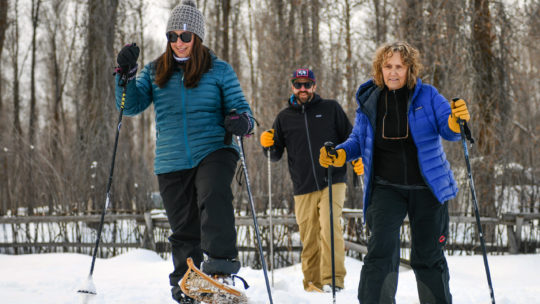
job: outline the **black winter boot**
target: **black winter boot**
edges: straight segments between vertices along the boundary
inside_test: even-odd
[[[181,304],[200,304],[200,302],[192,298],[191,298],[182,292],[181,288],[179,286],[175,286],[171,288],[172,298]]]
[[[238,272],[241,267],[240,262],[236,260],[232,259],[220,259],[209,257],[203,261],[201,265],[200,270],[209,275],[229,275],[238,273]]]

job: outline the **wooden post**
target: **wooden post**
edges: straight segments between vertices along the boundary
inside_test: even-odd
[[[514,225],[507,225],[508,246],[508,250],[510,254],[518,254],[520,250],[521,242],[521,235],[522,227],[524,222],[524,218],[521,216],[516,216],[515,219],[515,231],[514,229]]]
[[[150,212],[145,212],[144,215],[145,225],[146,227],[143,239],[142,247],[148,249],[155,251],[156,250],[156,246],[153,233],[154,228]]]

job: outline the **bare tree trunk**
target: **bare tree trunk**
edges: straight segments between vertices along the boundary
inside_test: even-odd
[[[221,32],[222,32],[221,36],[222,40],[222,47],[221,56],[225,61],[229,62],[229,26],[230,4],[230,0],[221,0],[222,8],[222,16],[221,14],[222,21]]]
[[[322,60],[321,55],[321,50],[319,34],[320,12],[320,0],[312,0],[311,3],[311,41],[312,41],[310,49],[311,56],[310,63],[316,75],[322,76],[321,69],[321,64]],[[325,81],[320,76],[318,80]]]
[[[143,155],[142,157],[143,161],[144,167],[148,168],[152,168],[153,153],[153,149],[151,132],[152,118],[151,120],[152,113],[148,111],[144,111],[140,116],[139,125],[139,130],[141,131],[141,135],[138,142],[139,149]],[[139,32],[140,30],[139,42],[141,51],[139,63],[141,63],[140,67],[146,64],[145,53],[146,42],[144,34],[144,17],[145,15],[144,10],[145,6],[144,4],[144,0],[139,0],[139,4],[136,10],[139,17]]]
[[[418,48],[421,54],[425,53],[424,52],[423,45],[422,33],[424,25],[423,18],[423,0],[405,0],[406,7],[402,15],[401,28],[401,36],[403,38],[414,46]]]
[[[477,143],[478,151],[483,158],[476,169],[476,176],[478,196],[480,211],[486,216],[495,216],[494,191],[493,191],[495,167],[497,164],[496,154],[501,148],[496,130],[496,126],[499,122],[500,115],[499,111],[500,107],[499,95],[493,93],[499,84],[495,80],[493,72],[495,67],[495,57],[492,50],[494,40],[494,36],[492,32],[492,26],[491,17],[488,0],[473,0],[473,18],[471,26],[472,38],[472,60],[474,73],[473,78],[473,102],[478,105],[473,113],[474,122],[478,133]]]
[[[219,57],[223,58],[222,54],[223,48],[221,44],[223,40],[222,38],[223,32],[221,29],[222,25],[222,20],[221,16],[222,10],[221,0],[214,0],[217,2],[214,7],[211,11],[211,18],[213,17],[215,18],[214,31],[215,35],[211,36],[211,43],[208,44],[216,53]],[[210,24],[212,23],[207,23],[207,31],[210,31]]]
[[[345,9],[344,16],[345,35],[346,67],[346,78],[347,82],[346,87],[346,97],[353,97],[355,88],[354,87],[354,81],[355,81],[353,72],[352,43],[351,20],[351,4],[349,0],[345,0],[344,11]],[[348,113],[353,113],[356,107],[356,103],[354,98],[346,100],[346,108]]]
[[[2,64],[1,56],[4,45],[6,31],[9,25],[7,21],[8,0],[0,0],[0,71]],[[0,134],[3,134],[4,130],[4,126],[5,120],[3,104],[3,95],[2,91],[3,87],[3,79],[0,75]]]
[[[311,37],[311,33],[310,29],[311,25],[309,22],[310,18],[309,17],[309,13],[308,6],[310,5],[307,0],[301,0],[300,10],[299,15],[300,13],[300,18],[301,22],[300,23],[301,30],[300,44],[301,42],[300,60],[299,64],[303,67],[311,67],[312,62],[311,41],[310,43]]]
[[[297,16],[296,12],[300,5],[300,0],[290,0],[290,4],[291,10],[290,8],[288,23],[287,28],[290,30],[286,31],[287,35],[287,41],[291,41],[290,48],[290,53],[288,63],[288,69],[295,68],[291,66],[298,64],[299,51],[297,39],[294,34],[294,29],[296,25],[295,21]]]
[[[239,43],[238,43],[241,34],[240,31],[241,24],[239,24],[240,14],[241,14],[240,9],[240,1],[233,6],[232,11],[233,9],[232,19],[233,21],[230,30],[232,33],[232,37],[230,63],[233,68],[237,74],[237,75],[241,83],[243,79],[243,75],[241,67],[241,56],[239,52]]]
[[[31,78],[30,83],[30,110],[29,117],[28,140],[30,147],[28,150],[28,168],[32,168],[34,163],[34,154],[35,148],[33,148],[35,144],[35,135],[37,120],[36,97],[36,83],[35,79],[36,69],[36,52],[37,46],[36,37],[40,10],[41,0],[33,0],[31,9],[32,29],[31,56],[31,67],[30,74]],[[36,200],[35,195],[35,187],[28,187],[24,194],[27,196],[26,202],[28,209],[28,215],[33,215],[34,211],[34,205]],[[33,177],[33,173],[30,169],[26,171],[26,179],[25,183],[32,185],[34,184]]]
[[[11,58],[13,73],[12,85],[13,89],[12,93],[13,95],[13,130],[15,133],[14,139],[22,135],[22,131],[20,117],[20,110],[19,87],[19,62],[18,57],[19,53],[18,49],[19,37],[18,12],[18,1],[16,0],[14,6],[15,17],[13,21],[12,37],[11,42]]]
[[[91,200],[89,208],[100,210],[100,205],[92,206],[96,200],[104,201],[103,196],[106,186],[113,143],[113,138],[116,128],[114,127],[117,114],[114,103],[114,84],[111,74],[111,67],[115,64],[113,42],[115,38],[115,23],[118,0],[101,0],[97,1],[89,1],[88,6],[87,46],[85,55],[87,59],[85,79],[86,89],[86,94],[81,100],[79,115],[82,122],[79,134],[82,155],[81,160],[87,169],[94,161],[96,165],[96,176],[93,180],[85,171],[81,177],[90,179],[82,181],[81,193],[88,193]],[[89,190],[86,185],[94,185]]]
[[[0,173],[0,201],[2,202],[0,206],[0,215],[5,215],[7,210],[8,194],[8,182],[7,159],[7,153],[0,152],[2,156],[0,159],[0,166],[2,166],[2,169]],[[6,31],[9,25],[7,21],[8,1],[6,0],[0,0],[0,70],[2,70],[2,51],[4,46],[5,36]],[[0,136],[4,137],[4,134],[7,134],[7,131],[5,127],[5,117],[3,103],[3,87],[4,83],[2,75],[0,75]],[[0,144],[3,144],[4,139],[0,139]]]
[[[32,22],[32,39],[31,46],[32,44],[31,59],[31,69],[30,73],[31,77],[30,100],[30,106],[29,125],[28,136],[29,142],[32,146],[35,142],[35,127],[37,122],[36,97],[36,85],[35,81],[36,67],[36,52],[37,46],[36,37],[39,19],[41,0],[32,0],[32,10],[31,14]]]
[[[386,0],[372,0],[375,13],[375,44],[378,46],[386,41],[386,37],[387,29],[386,25],[387,19],[387,15],[385,7],[386,7]],[[348,2],[348,0],[345,1]]]
[[[249,98],[253,111],[257,112],[257,103],[254,92],[257,84],[255,60],[255,53],[252,42],[254,39],[254,31],[253,12],[251,3],[251,0],[248,0],[248,29],[243,38],[244,45],[247,55],[248,64],[249,68],[249,75],[250,83],[249,90],[250,94]]]
[[[48,172],[53,175],[47,180],[52,184],[47,192],[49,214],[62,210],[68,212],[71,200],[69,187],[65,181],[66,177],[66,161],[69,157],[66,147],[69,142],[66,138],[68,128],[63,104],[66,84],[72,78],[68,77],[74,54],[76,50],[75,45],[77,35],[79,28],[78,20],[76,17],[71,33],[66,29],[65,20],[66,5],[64,0],[55,0],[50,2],[44,13],[45,17],[43,21],[47,29],[47,34],[49,49],[47,64],[47,71],[49,90],[48,99],[50,103],[48,109],[46,125],[48,132],[48,138],[43,144],[48,147],[47,155],[56,172]],[[76,4],[73,16],[79,16],[79,4]],[[69,41],[69,45],[63,46],[62,41]],[[70,38],[66,35],[70,33]]]
[[[17,151],[21,153],[12,153],[6,161],[6,172],[8,172],[8,184],[7,191],[10,193],[16,193],[21,194],[15,196],[8,194],[8,203],[7,208],[10,208],[14,213],[17,208],[19,203],[24,200],[21,196],[23,196],[25,192],[19,192],[20,184],[18,179],[20,175],[14,173],[19,171],[21,162],[25,152],[22,149],[22,130],[20,118],[20,96],[19,63],[19,38],[18,1],[16,0],[13,4],[13,12],[14,14],[11,26],[9,51],[11,59],[12,72],[13,118],[12,117],[13,125],[11,132],[12,151]]]

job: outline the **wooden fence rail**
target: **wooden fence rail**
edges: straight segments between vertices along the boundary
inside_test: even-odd
[[[50,252],[46,248],[66,248],[90,249],[96,244],[89,238],[74,238],[68,242],[64,237],[58,241],[27,237],[22,241],[2,235],[8,233],[5,225],[11,225],[10,232],[17,234],[16,229],[26,229],[17,235],[29,236],[36,233],[40,228],[28,228],[32,225],[36,226],[57,224],[58,225],[77,224],[76,229],[80,230],[82,226],[95,229],[100,220],[100,215],[83,215],[79,216],[35,216],[13,217],[0,217],[0,250],[11,248],[13,253],[18,253],[21,248],[31,247],[40,249],[31,252]],[[109,214],[105,216],[105,223],[112,225],[121,221],[133,221],[132,229],[138,231],[131,241],[119,241],[114,238],[108,238],[99,245],[103,248],[146,248],[160,252],[169,252],[169,245],[166,239],[170,227],[164,214],[157,214],[146,213],[142,214]],[[495,252],[503,251],[513,254],[523,252],[523,242],[527,242],[528,252],[537,251],[540,247],[540,213],[506,213],[497,218],[491,218],[481,217],[482,225],[495,225],[506,228],[506,240],[497,244],[488,244],[488,251]],[[363,220],[363,213],[359,210],[344,210],[343,219],[345,224],[346,248],[362,255],[367,252],[367,232],[362,224]],[[272,224],[276,227],[290,227],[294,232],[297,227],[294,215],[280,215],[272,217]],[[461,216],[450,216],[450,222],[456,224],[465,224],[475,230],[476,221],[475,217]],[[474,241],[470,243],[461,243],[455,240],[447,245],[451,248],[460,248],[464,250],[473,250],[478,249],[478,243]],[[253,220],[251,216],[236,216],[236,223],[237,227],[253,227]],[[259,226],[267,233],[270,222],[268,215],[264,215],[257,218]],[[288,244],[275,244],[278,250],[291,250],[298,251],[301,247]],[[244,244],[239,244],[239,250],[248,252],[255,251],[249,241]],[[528,229],[526,234],[532,237],[523,241],[524,229]],[[402,247],[409,247],[409,242],[405,238],[402,242]]]

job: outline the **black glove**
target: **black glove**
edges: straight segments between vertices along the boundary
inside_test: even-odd
[[[224,126],[227,132],[229,132],[237,136],[244,136],[248,134],[252,129],[252,125],[251,120],[248,113],[244,113],[240,114],[233,113],[226,116],[224,122]]]
[[[128,79],[132,79],[135,75],[137,70],[137,61],[140,51],[139,47],[134,43],[128,44],[124,46],[118,54],[117,57],[118,69],[115,71],[121,75],[127,75]]]

